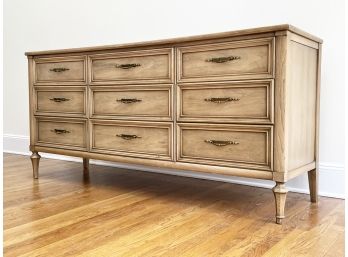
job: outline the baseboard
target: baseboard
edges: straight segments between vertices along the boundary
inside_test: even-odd
[[[160,173],[181,176],[197,178],[239,184],[265,188],[272,188],[275,182],[269,181],[220,175],[218,175],[187,171],[184,172],[170,169],[164,169],[139,165],[135,165],[103,161],[95,160],[91,160],[92,165],[93,164],[116,167],[132,170],[137,170]],[[320,163],[319,168],[319,195],[324,196],[345,199],[344,178],[344,165],[332,163]],[[3,145],[4,152],[25,155],[30,155],[29,148],[29,137],[9,134],[5,134],[3,139],[4,141],[4,147]],[[304,174],[286,183],[290,191],[295,192],[309,194],[308,187],[308,182],[306,174]],[[42,157],[56,159],[81,162],[81,158],[67,156],[42,153]]]

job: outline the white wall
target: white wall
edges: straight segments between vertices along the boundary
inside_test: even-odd
[[[289,23],[324,39],[322,65],[322,80],[320,134],[320,158],[322,178],[321,194],[341,196],[344,192],[343,178],[344,172],[344,78],[344,0],[327,1],[323,0],[263,0],[222,0],[218,1],[204,0],[134,0],[130,1],[119,0],[4,0],[4,151],[27,152],[28,132],[28,102],[27,65],[24,52],[28,51],[77,47],[111,44],[167,38],[225,31],[246,28]],[[296,190],[303,191],[307,186],[306,178],[302,176],[289,184]]]

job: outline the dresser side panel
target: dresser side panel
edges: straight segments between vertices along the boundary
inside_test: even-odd
[[[317,94],[318,60],[318,51],[317,49],[294,40],[289,40],[289,66],[287,95],[288,103],[287,109],[288,123],[287,135],[288,147],[288,158],[287,162],[288,170],[290,171],[315,161],[316,133],[316,116]]]

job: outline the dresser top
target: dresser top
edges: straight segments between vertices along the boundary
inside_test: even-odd
[[[157,46],[169,44],[173,44],[204,40],[215,39],[220,39],[237,36],[253,35],[263,33],[273,33],[281,31],[289,31],[319,43],[323,43],[322,39],[321,39],[302,30],[296,27],[289,24],[278,25],[239,30],[224,32],[209,34],[175,38],[159,40],[148,41],[131,43],[126,43],[113,45],[95,46],[91,47],[75,48],[64,49],[54,50],[49,50],[29,52],[25,52],[25,55],[30,56],[41,55],[56,54],[73,53],[86,52],[108,50],[123,49],[135,47],[146,46]]]

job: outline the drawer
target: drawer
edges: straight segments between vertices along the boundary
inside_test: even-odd
[[[173,129],[171,123],[157,122],[159,123],[139,122],[122,122],[102,121],[92,120],[92,126],[91,151],[105,153],[121,155],[131,157],[137,157],[155,159],[159,159],[172,160],[173,152],[172,147]]]
[[[164,49],[136,51],[123,52],[119,52],[108,54],[101,54],[90,56],[91,78],[92,83],[102,82],[121,83],[169,83],[173,81],[173,49],[165,48]]]
[[[77,56],[79,57],[60,57],[44,58],[40,58],[34,59],[35,65],[35,82],[38,83],[86,83],[86,57]]]
[[[272,170],[272,126],[252,126],[224,125],[194,124],[178,124],[177,129],[178,146],[177,150],[178,154],[178,161],[196,163],[237,167],[242,167],[268,170]]]
[[[35,101],[34,99],[35,106],[35,115],[71,115],[86,116],[86,101],[87,103],[86,88],[84,87],[69,87],[66,86],[62,87],[35,87]]]
[[[259,39],[240,41],[225,43],[220,43],[180,47],[178,49],[178,82],[211,81],[221,80],[273,78],[274,48],[274,38]]]
[[[132,119],[147,120],[151,119],[160,120],[172,120],[172,85],[161,85],[159,86],[143,86],[139,87],[131,86],[107,87],[97,86],[91,87],[92,111],[91,110],[92,117],[103,118]]]
[[[75,119],[68,119],[46,118],[36,118],[36,125],[37,128],[36,133],[36,145],[49,146],[71,149],[87,149],[87,142],[86,138],[87,134],[87,126],[85,120]]]
[[[269,123],[273,122],[273,80],[265,80],[263,81],[229,82],[225,83],[198,83],[182,84],[178,86],[177,94],[178,94],[177,117],[179,121],[211,121],[220,123],[227,122]]]

